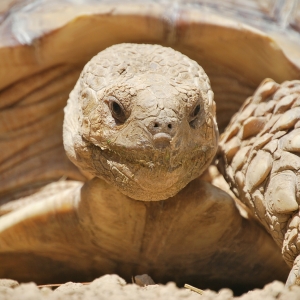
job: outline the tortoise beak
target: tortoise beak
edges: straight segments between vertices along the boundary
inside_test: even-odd
[[[158,133],[153,136],[153,142],[155,147],[159,149],[164,149],[171,145],[170,144],[172,138],[171,135],[170,135],[166,133]]]

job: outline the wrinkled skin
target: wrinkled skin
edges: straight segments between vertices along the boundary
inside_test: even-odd
[[[198,64],[175,50],[156,45],[123,44],[110,47],[93,58],[85,67],[65,109],[64,136],[64,144],[68,156],[76,165],[93,176],[99,177],[118,187],[123,193],[137,200],[162,200],[173,196],[207,168],[215,154],[217,147],[218,131],[215,118],[215,105],[208,77]]]
[[[299,216],[300,156],[300,80],[289,81],[279,84],[270,79],[266,79],[259,87],[253,96],[248,99],[240,110],[232,119],[220,141],[220,154],[224,167],[223,172],[232,189],[238,198],[242,200],[252,211],[261,222],[281,248],[283,256],[288,265],[293,268],[286,285],[300,284],[300,255],[300,220]]]

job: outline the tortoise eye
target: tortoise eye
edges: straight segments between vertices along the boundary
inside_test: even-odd
[[[113,101],[112,104],[112,111],[114,114],[114,115],[118,116],[122,115],[123,111],[120,105],[121,104],[116,103],[118,102]]]
[[[195,105],[191,111],[189,119],[189,123],[192,128],[196,128],[196,124],[200,123],[196,120],[200,119],[197,117],[200,115],[201,111],[201,106],[199,102],[196,106]]]
[[[200,109],[200,104],[198,104],[193,111],[192,116],[193,117],[197,117],[198,113],[199,115]]]
[[[108,105],[110,109],[112,115],[114,119],[118,121],[119,123],[123,123],[127,120],[124,108],[120,102],[114,97],[110,96],[108,99]]]

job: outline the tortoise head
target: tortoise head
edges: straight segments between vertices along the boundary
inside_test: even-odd
[[[218,134],[215,117],[215,105],[208,77],[198,64],[175,50],[156,45],[121,44],[111,47],[99,53],[85,66],[75,87],[71,93],[65,110],[64,133],[64,145],[68,156],[78,167],[94,176],[100,177],[119,188],[124,194],[138,200],[161,200],[171,197],[204,171],[210,163],[216,153]]]

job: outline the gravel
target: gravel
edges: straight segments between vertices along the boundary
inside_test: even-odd
[[[204,290],[203,296],[188,289],[179,288],[172,282],[165,285],[149,285],[145,287],[141,287],[135,284],[127,284],[124,279],[116,275],[106,275],[94,280],[89,284],[85,284],[69,282],[63,284],[54,290],[48,287],[39,287],[34,283],[27,283],[19,284],[15,281],[7,279],[0,279],[0,299],[5,300],[36,300],[40,299],[51,300],[57,300],[64,299],[77,300],[86,299],[90,300],[113,299],[117,300],[154,299],[174,300],[178,299],[191,300],[227,300],[232,299],[253,300],[257,300],[261,299],[266,300],[280,299],[285,300],[293,300],[300,299],[300,286],[293,286],[287,289],[282,282],[276,281],[266,285],[263,289],[256,289],[238,297],[234,297],[233,292],[229,289],[222,289],[218,292],[208,290]]]

